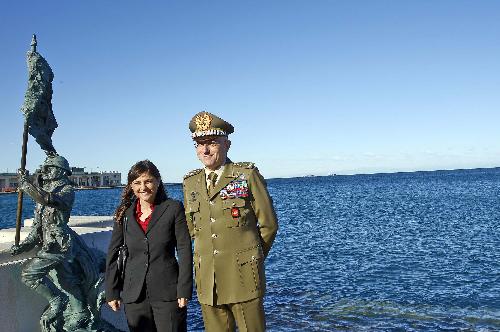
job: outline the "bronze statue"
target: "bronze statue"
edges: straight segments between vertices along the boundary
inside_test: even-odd
[[[41,332],[59,332],[63,331],[80,332],[92,332],[119,331],[110,324],[100,318],[100,309],[104,301],[104,291],[100,291],[103,278],[101,274],[105,269],[105,254],[96,250],[90,249],[68,225],[69,220],[75,197],[74,189],[70,180],[71,170],[68,161],[57,153],[52,143],[52,134],[57,125],[52,109],[51,98],[53,73],[47,62],[36,50],[36,37],[33,35],[32,48],[28,53],[29,82],[22,111],[25,115],[22,156],[19,177],[18,216],[16,226],[16,240],[10,251],[14,255],[30,250],[37,246],[41,247],[34,258],[28,261],[23,268],[21,275],[22,282],[48,300],[49,305],[40,318]],[[27,136],[28,132],[34,137],[47,156],[34,181],[30,180],[25,169]],[[19,243],[19,223],[23,192],[28,194],[36,203],[33,227],[24,242]]]

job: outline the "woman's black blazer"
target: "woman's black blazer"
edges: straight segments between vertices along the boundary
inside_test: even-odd
[[[129,256],[127,260],[123,285],[120,281],[116,263],[118,249],[123,242],[122,224],[115,223],[112,234],[107,256],[105,285],[107,301],[122,299],[124,303],[136,302],[145,283],[149,297],[151,301],[173,301],[179,298],[191,298],[192,292],[192,251],[191,240],[186,223],[184,209],[182,203],[173,199],[169,199],[155,206],[152,216],[145,234],[136,220],[134,211],[136,203],[134,202],[126,211],[127,224],[125,233]],[[176,247],[178,262],[175,256]]]

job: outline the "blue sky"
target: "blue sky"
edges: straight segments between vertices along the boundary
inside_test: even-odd
[[[124,175],[135,161],[148,158],[158,165],[165,181],[178,183],[186,172],[199,166],[187,127],[192,115],[203,110],[217,114],[236,126],[229,155],[235,161],[254,161],[266,177],[406,171],[500,166],[500,1],[318,1],[72,1],[52,0],[48,1],[5,1],[0,4],[0,67],[1,143],[0,172],[16,170],[20,164],[23,118],[20,111],[27,83],[25,56],[34,32],[38,37],[38,50],[49,62],[55,74],[53,102],[54,112],[59,124],[53,136],[54,146],[73,165],[92,170],[118,170]],[[44,160],[44,154],[30,136],[27,167],[32,170]]]

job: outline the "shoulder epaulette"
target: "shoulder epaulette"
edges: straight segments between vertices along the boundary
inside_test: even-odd
[[[196,169],[191,171],[184,176],[184,180],[199,173],[203,170],[201,167],[200,169]]]
[[[234,166],[248,169],[252,169],[255,168],[255,164],[251,162],[237,162],[232,164],[234,165]]]

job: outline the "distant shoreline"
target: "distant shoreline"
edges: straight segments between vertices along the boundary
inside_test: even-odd
[[[91,190],[110,189],[123,188],[126,186],[124,185],[121,185],[117,186],[111,186],[93,187],[75,187],[76,190]],[[2,192],[0,192],[0,194],[16,194],[18,193],[17,190],[16,191]]]
[[[322,177],[347,176],[360,176],[383,175],[391,175],[406,174],[423,173],[442,172],[465,171],[472,171],[491,170],[500,169],[500,166],[496,166],[494,167],[487,167],[469,168],[447,169],[425,170],[419,170],[397,171],[377,172],[369,173],[371,172],[361,173],[356,173],[350,174],[344,173],[340,173],[322,174],[324,175],[317,174],[313,174],[299,175],[287,177],[280,177],[266,178],[266,180],[281,179],[307,178]]]
[[[489,170],[500,169],[500,165],[495,167],[464,168],[452,169],[424,170],[403,171],[385,172],[363,173],[347,174],[339,173],[335,173],[320,175],[312,174],[292,176],[290,177],[278,177],[266,178],[266,180],[279,180],[301,178],[312,178],[327,177],[331,177],[360,176],[365,176],[388,175],[399,175],[403,174],[424,173],[442,172],[465,171],[472,171]],[[75,187],[76,190],[94,190],[107,189],[124,188],[126,185],[121,185],[117,186],[88,187]],[[170,183],[164,183],[165,186],[175,186],[182,185],[182,182],[176,183],[168,182]],[[16,194],[18,191],[4,192],[0,191],[0,195],[3,194]]]
[[[104,189],[110,189],[123,188],[126,186],[124,185],[120,185],[118,186],[109,186],[91,187],[75,187],[76,190],[87,190]]]

